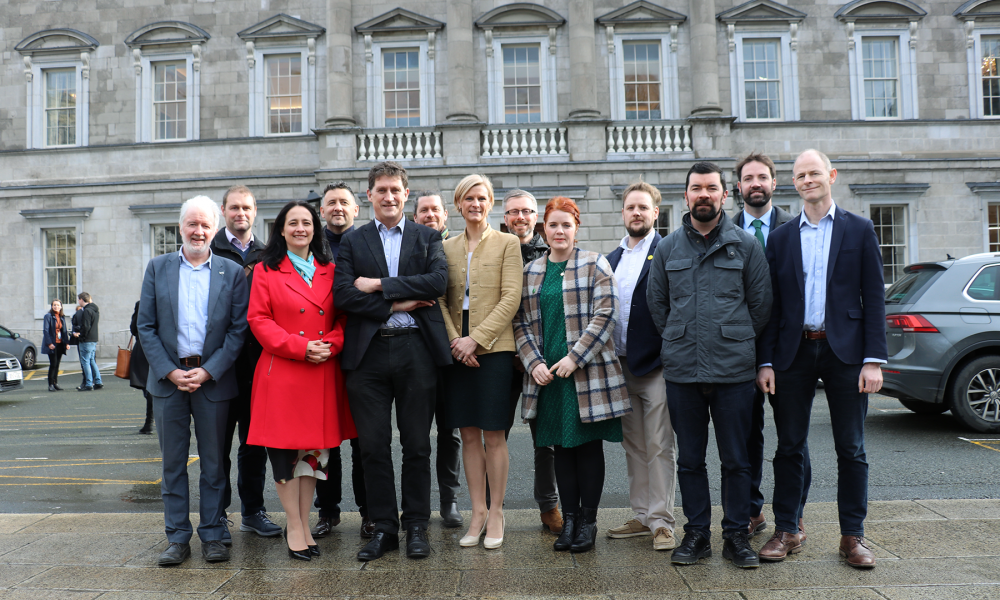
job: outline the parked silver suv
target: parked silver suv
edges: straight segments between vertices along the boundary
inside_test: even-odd
[[[1000,254],[988,253],[939,262],[919,263],[905,267],[903,276],[886,291],[886,307],[888,363],[883,366],[884,384],[882,393],[897,398],[907,408],[917,413],[938,414],[948,410],[965,425],[979,432],[1000,433]]]

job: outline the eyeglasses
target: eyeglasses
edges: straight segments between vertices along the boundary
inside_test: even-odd
[[[520,209],[522,210],[514,209],[509,210],[505,211],[506,216],[516,217],[520,215],[527,217],[533,214],[536,214],[537,211],[533,209]]]

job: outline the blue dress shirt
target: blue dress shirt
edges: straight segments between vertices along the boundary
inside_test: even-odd
[[[211,251],[207,261],[195,267],[188,261],[181,250],[179,254],[180,259],[178,293],[178,334],[177,345],[178,359],[193,356],[201,356],[203,350],[208,318],[208,306],[211,274]]]
[[[384,254],[390,277],[397,277],[400,257],[400,251],[403,234],[403,229],[406,221],[405,217],[400,219],[399,223],[391,228],[387,228],[384,224],[376,220],[376,226],[382,242]],[[417,328],[417,323],[408,312],[398,311],[392,313],[389,319],[385,322],[384,326],[395,328],[399,327],[410,328]]]
[[[761,229],[763,237],[766,243],[771,228],[771,224],[774,212],[773,207],[760,218],[762,225]],[[743,213],[743,229],[753,235],[755,235],[755,228],[752,224],[752,220],[757,219],[744,210]]]
[[[826,277],[836,204],[832,202],[829,211],[820,220],[818,224],[812,224],[806,216],[805,209],[801,213],[799,221],[805,298],[804,330],[825,331]]]

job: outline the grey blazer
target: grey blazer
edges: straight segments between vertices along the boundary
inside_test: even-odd
[[[218,255],[213,255],[210,278],[208,320],[201,365],[212,376],[200,389],[210,401],[225,401],[237,396],[238,390],[233,365],[241,350],[248,327],[247,316],[249,290],[242,266]],[[171,371],[181,368],[177,352],[178,294],[180,260],[178,251],[153,258],[148,264],[143,281],[137,324],[139,338],[149,365],[146,389],[153,396],[166,397],[176,392],[178,388],[166,377]]]

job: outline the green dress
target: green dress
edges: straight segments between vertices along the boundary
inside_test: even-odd
[[[540,387],[537,412],[536,445],[540,447],[557,445],[566,448],[576,447],[587,442],[600,439],[611,442],[621,442],[623,438],[621,419],[615,418],[592,423],[582,423],[579,414],[579,405],[573,377],[565,378],[555,377],[551,383]],[[568,355],[562,282],[567,261],[556,263],[549,260],[540,293],[540,307],[543,337],[543,353],[546,364],[550,367]]]

